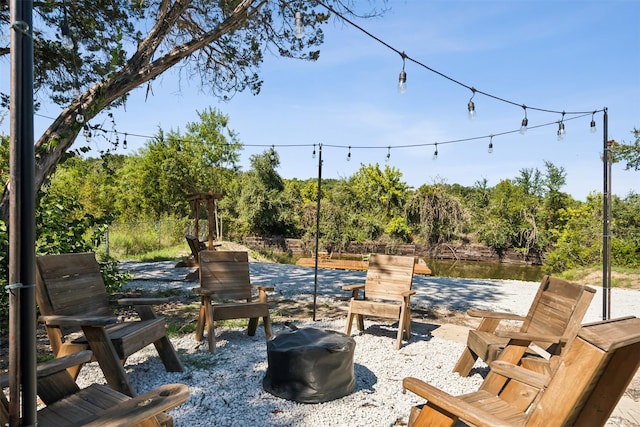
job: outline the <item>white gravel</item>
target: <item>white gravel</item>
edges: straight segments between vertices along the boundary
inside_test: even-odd
[[[317,404],[305,404],[284,400],[263,390],[261,383],[268,366],[264,330],[261,325],[255,337],[248,337],[243,329],[235,328],[217,328],[217,354],[211,355],[207,350],[206,342],[195,342],[192,334],[172,339],[185,365],[186,371],[182,373],[166,373],[152,345],[128,358],[126,368],[132,383],[139,393],[168,382],[181,382],[190,386],[191,396],[187,402],[171,411],[176,426],[384,426],[401,425],[407,421],[411,406],[423,402],[416,396],[402,391],[402,379],[407,376],[418,377],[454,395],[476,390],[482,381],[487,366],[478,361],[471,377],[464,378],[451,371],[464,347],[462,343],[444,339],[430,334],[438,325],[413,321],[411,340],[398,351],[394,350],[395,329],[390,324],[365,322],[366,333],[356,336],[355,363],[356,388],[350,395],[333,401]],[[414,284],[417,294],[412,299],[412,306],[425,308],[436,306],[456,310],[483,308],[525,314],[539,283],[504,280],[456,279],[436,277],[415,276]],[[276,285],[276,294],[283,297],[313,301],[314,269],[287,265],[251,263],[252,283]],[[189,291],[196,284],[181,281],[189,269],[174,269],[172,263],[155,263],[147,265],[125,263],[121,266],[134,272],[136,279],[129,284],[129,288],[178,289]],[[349,283],[362,283],[365,272],[319,270],[317,304],[347,304],[342,286]],[[612,289],[612,316],[637,315],[640,307],[640,292]],[[97,364],[93,363],[84,367],[78,381],[83,386],[104,380]],[[313,322],[310,317],[309,321],[296,323],[298,327],[313,327],[344,331],[345,319]],[[597,294],[585,321],[602,319],[601,289]],[[608,425],[632,425],[612,420]],[[284,327],[276,325],[273,331],[277,333]]]

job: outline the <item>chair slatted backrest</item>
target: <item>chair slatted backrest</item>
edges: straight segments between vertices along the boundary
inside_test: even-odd
[[[200,258],[200,286],[205,289],[214,291],[213,298],[217,300],[234,299],[239,300],[244,299],[251,300],[251,294],[250,271],[248,259],[248,253],[245,251],[218,251],[204,250],[199,252]]]
[[[527,425],[549,425],[550,420],[558,425],[595,426],[604,425],[631,381],[640,364],[640,318],[632,317],[590,324],[583,327],[558,366],[545,390],[530,414]]]
[[[93,253],[78,253],[74,254],[46,255],[37,257],[36,262],[38,271],[36,293],[38,304],[43,315],[73,315],[106,316],[113,315],[99,265]]]
[[[414,257],[386,255],[380,254],[372,254],[369,259],[368,268],[365,283],[365,294],[367,298],[403,301],[402,293],[411,290],[415,261]]]
[[[555,277],[545,276],[527,316],[527,320],[522,327],[522,331],[534,334],[538,333],[569,337],[575,336],[580,328],[580,323],[596,291],[592,288],[560,279]],[[578,320],[572,323],[572,319]]]

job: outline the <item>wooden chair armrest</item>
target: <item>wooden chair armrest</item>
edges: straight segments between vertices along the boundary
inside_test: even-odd
[[[261,291],[274,291],[275,289],[275,287],[271,286],[255,285],[251,285],[252,288]]]
[[[512,425],[481,409],[466,402],[416,378],[406,377],[403,381],[403,388],[412,392],[427,400],[430,404],[454,415],[461,416],[463,420],[480,427],[497,427],[510,426]]]
[[[342,288],[342,290],[347,291],[351,291],[355,290],[364,289],[366,285],[362,284],[356,284],[354,285],[344,285]]]
[[[417,292],[414,290],[407,290],[409,291],[405,291],[400,294],[404,297],[407,297],[415,294]]]
[[[566,343],[567,339],[561,336],[540,334],[532,334],[523,332],[511,331],[501,331],[503,330],[494,332],[496,336],[513,340],[533,342],[555,343],[556,344],[562,343]]]
[[[540,389],[547,386],[550,378],[549,376],[539,373],[505,361],[495,360],[490,365],[491,370],[496,373],[505,377],[513,379],[533,387]]]
[[[497,312],[486,310],[471,309],[467,311],[468,315],[472,317],[477,317],[497,319],[510,320],[523,321],[527,318],[513,313],[503,312]]]
[[[157,298],[122,298],[115,301],[119,305],[152,305],[168,303],[170,298]]]
[[[36,368],[37,369],[36,374],[38,378],[45,377],[62,371],[70,367],[89,362],[91,361],[93,354],[90,350],[84,350],[79,352],[74,353],[58,358],[39,363]],[[9,372],[0,376],[0,388],[4,388],[9,386]]]
[[[197,288],[192,288],[192,291],[202,296],[210,296],[215,295],[215,291],[207,289],[200,287],[195,287]]]
[[[70,354],[43,362],[37,364],[37,378],[48,376],[54,373],[59,372],[70,367],[89,362],[92,360],[93,354],[91,350],[85,350]]]
[[[116,323],[116,317],[110,316],[74,316],[52,315],[39,316],[39,321],[47,326],[68,327],[95,326],[104,326]]]
[[[134,425],[162,412],[167,411],[181,404],[187,400],[190,394],[188,387],[183,384],[166,384],[100,412],[97,419],[92,422],[85,424],[86,427],[96,427],[100,426],[105,427],[124,427]]]

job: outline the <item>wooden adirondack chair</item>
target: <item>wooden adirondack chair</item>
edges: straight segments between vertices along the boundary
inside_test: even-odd
[[[350,335],[354,318],[357,318],[358,330],[364,331],[363,315],[397,319],[399,323],[395,349],[401,349],[403,332],[408,341],[411,335],[410,308],[410,297],[416,292],[411,289],[415,262],[413,257],[372,254],[369,259],[365,284],[343,286],[343,290],[352,291],[352,297],[350,302],[346,328],[346,334]],[[360,289],[364,290],[362,298],[358,298]]]
[[[476,330],[470,330],[467,341],[467,346],[454,368],[453,372],[459,372],[461,376],[468,376],[478,356],[487,363],[496,359],[508,341],[508,337],[500,337],[495,333],[502,320],[522,322],[518,332],[533,334],[543,338],[531,344],[532,349],[547,359],[552,355],[560,353],[565,343],[574,338],[578,331],[583,318],[596,291],[589,287],[548,276],[544,276],[539,288],[526,317],[510,313],[504,313],[479,310],[469,310],[468,315],[483,318]]]
[[[559,357],[550,375],[545,375],[528,370],[512,363],[526,352],[530,340],[524,338],[526,334],[512,340],[498,360],[491,363],[491,371],[478,391],[455,397],[415,378],[408,377],[403,380],[403,387],[428,400],[424,406],[412,408],[408,426],[416,427],[453,426],[458,419],[478,427],[519,426],[604,426],[640,365],[640,318],[629,317],[589,324],[582,327],[577,336],[567,347],[567,351]]]
[[[267,340],[272,336],[271,323],[267,298],[267,291],[273,291],[273,287],[250,285],[250,272],[247,252],[239,251],[218,251],[204,250],[199,253],[200,261],[200,287],[194,289],[201,297],[201,305],[195,335],[197,341],[202,340],[206,326],[209,349],[210,353],[215,353],[215,321],[248,318],[248,336],[254,336],[256,331],[259,317],[262,317]],[[252,289],[258,290],[258,301],[252,301]]]
[[[123,367],[128,356],[153,343],[158,352],[168,372],[183,372],[183,367],[181,361],[167,336],[164,318],[158,317],[150,305],[169,301],[162,298],[127,298],[116,301],[121,305],[131,305],[136,309],[141,320],[137,321],[117,322],[113,309],[110,305],[98,263],[93,252],[73,254],[49,255],[37,257],[36,296],[41,314],[39,321],[44,323],[54,355],[60,357],[90,348],[98,361],[108,383],[112,388],[130,396],[135,396],[135,391],[129,382]],[[82,365],[68,370],[75,378]]]
[[[81,390],[67,371],[70,367],[88,362],[92,359],[91,351],[85,350],[39,364],[37,368],[37,394],[46,406],[37,412],[38,427],[81,426],[138,426],[142,427],[161,426],[172,427],[173,419],[163,412],[182,404],[189,396],[189,388],[182,384],[166,384],[134,398],[130,397],[101,384],[93,384]],[[0,393],[0,425],[9,425],[8,403],[3,393]],[[0,378],[0,388],[7,387],[10,375],[6,374]]]
[[[184,235],[190,249],[194,264],[194,265],[198,265],[199,261],[199,252],[206,249],[207,247],[205,243],[200,241],[197,236],[189,235]]]

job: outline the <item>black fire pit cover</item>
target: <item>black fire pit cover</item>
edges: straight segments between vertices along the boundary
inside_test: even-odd
[[[355,387],[354,365],[353,367],[355,344],[353,339],[340,332],[310,328],[302,328],[296,330],[283,332],[267,343],[268,367],[263,382],[263,388],[272,394],[286,399],[304,403],[316,403],[325,402],[345,396],[352,392]]]

